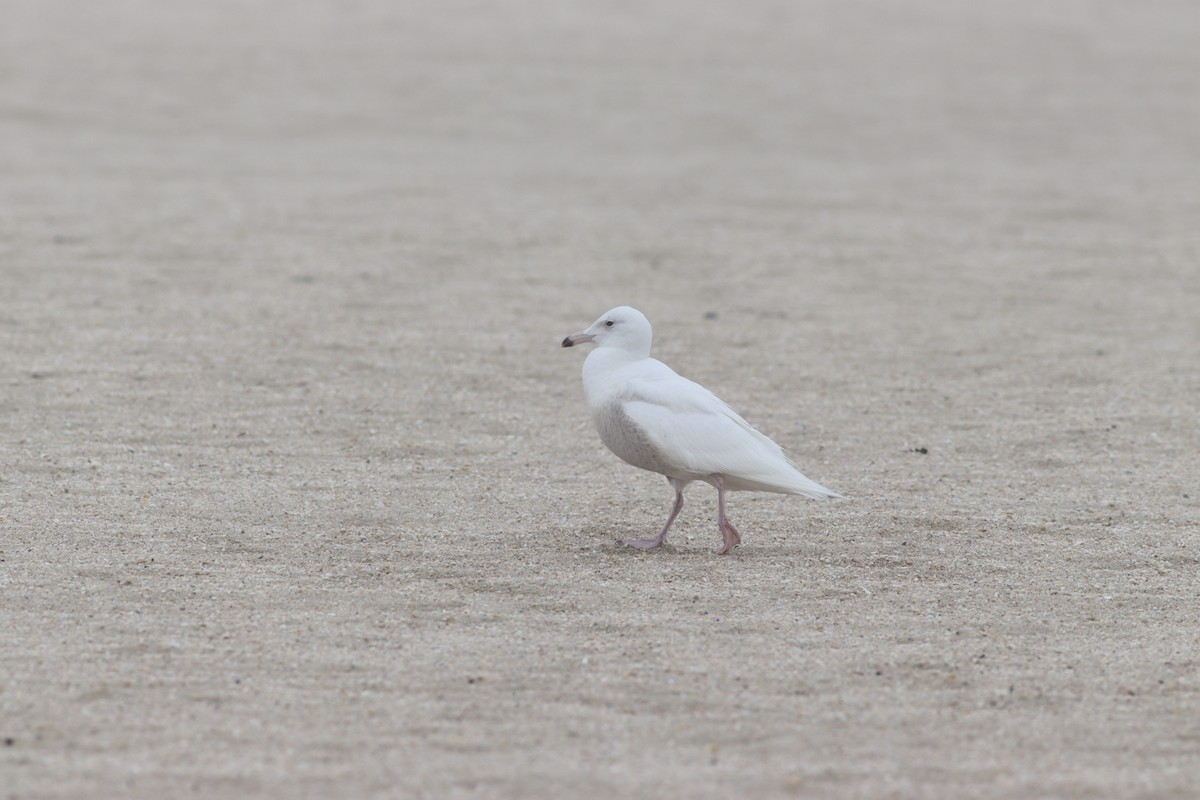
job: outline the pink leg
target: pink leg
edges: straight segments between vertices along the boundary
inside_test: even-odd
[[[665,543],[667,533],[683,506],[683,489],[687,483],[668,478],[676,492],[676,496],[673,508],[664,526],[656,538],[623,540],[621,544],[641,549],[650,549],[658,547]]]
[[[718,506],[719,510],[718,525],[723,537],[723,548],[718,554],[727,555],[731,553],[733,548],[740,545],[741,541],[739,533],[725,515],[725,490],[723,476],[715,475],[711,477],[718,491]]]

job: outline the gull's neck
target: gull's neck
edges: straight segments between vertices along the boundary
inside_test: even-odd
[[[637,352],[621,348],[609,347],[597,347],[586,357],[583,368],[583,384],[590,401],[596,400],[614,387],[608,379],[615,371],[648,359],[649,355],[643,355]]]

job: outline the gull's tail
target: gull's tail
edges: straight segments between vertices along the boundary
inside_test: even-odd
[[[793,466],[788,458],[786,462],[781,460],[752,472],[726,476],[727,487],[734,490],[761,491],[797,495],[818,500],[845,497],[839,493],[825,487],[806,477]]]
[[[813,481],[794,469],[793,481],[788,482],[783,489],[787,493],[804,496],[813,499],[820,500],[836,498],[843,498],[844,496]]]

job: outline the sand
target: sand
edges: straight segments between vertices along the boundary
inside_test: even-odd
[[[516,3],[98,3],[8,0],[0,42],[0,376],[0,797],[481,797],[1180,798],[1200,795],[1200,6],[1190,3]],[[667,482],[619,463],[593,432],[578,379],[583,355],[558,343],[619,302],[639,306],[656,326],[656,356],[715,391],[794,454],[804,473],[848,497],[828,503],[736,493],[729,508],[745,544],[720,558],[713,491],[696,484],[665,550],[634,553],[615,540],[656,532],[672,502]]]

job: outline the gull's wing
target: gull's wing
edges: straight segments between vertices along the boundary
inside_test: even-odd
[[[621,394],[622,410],[643,432],[663,462],[682,472],[703,476],[713,474],[725,476],[730,487],[805,494],[811,496],[836,496],[833,492],[806,478],[797,471],[780,446],[755,429],[708,389],[675,373],[660,362],[644,365],[637,376],[631,376]]]

